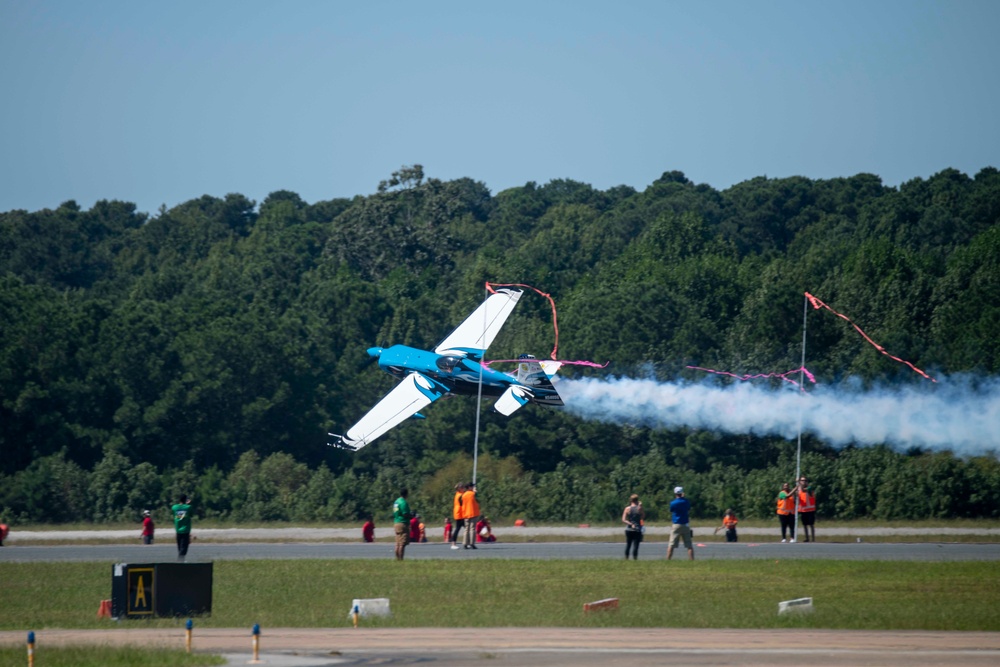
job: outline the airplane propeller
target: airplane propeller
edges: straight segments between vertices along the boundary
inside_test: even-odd
[[[359,364],[359,370],[367,369],[368,367],[377,362],[382,351],[386,346],[384,345],[380,347],[371,347],[366,350],[367,357]]]

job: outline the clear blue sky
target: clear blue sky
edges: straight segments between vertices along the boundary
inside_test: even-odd
[[[337,2],[0,0],[0,210],[53,208],[71,198],[87,209],[100,199],[124,199],[151,213],[206,194],[241,193],[260,203],[271,191],[288,188],[309,202],[370,193],[399,166],[421,163],[428,177],[481,180],[492,191],[565,177],[605,189],[622,183],[642,190],[665,171],[681,170],[692,180],[721,189],[757,176],[827,178],[871,172],[891,186],[953,166],[971,176],[986,166],[1000,166],[1000,0],[962,0],[590,2],[584,1]]]

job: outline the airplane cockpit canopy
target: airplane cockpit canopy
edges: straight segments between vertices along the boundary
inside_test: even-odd
[[[461,364],[462,359],[458,357],[447,356],[437,357],[436,364],[440,370],[451,373],[457,365]]]

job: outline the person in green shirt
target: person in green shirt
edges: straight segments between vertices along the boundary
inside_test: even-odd
[[[189,503],[189,498],[184,494],[179,495],[179,502],[171,507],[172,514],[174,518],[177,548],[178,548],[178,561],[184,561],[186,557],[191,538],[191,506]]]
[[[393,515],[395,539],[395,555],[397,560],[403,560],[406,546],[410,543],[409,532],[410,520],[412,517],[411,509],[407,501],[408,490],[405,488],[400,491],[400,497],[395,500],[393,507]]]

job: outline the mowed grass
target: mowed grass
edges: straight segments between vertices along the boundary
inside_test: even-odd
[[[352,598],[390,598],[392,618],[362,620],[365,625],[384,627],[593,627],[797,628],[1000,631],[1000,572],[992,561],[948,563],[763,560],[739,561],[686,561],[645,561],[603,560],[575,561],[488,560],[463,562],[371,560],[222,561],[214,564],[213,615],[195,619],[195,628],[202,627],[346,627]],[[115,627],[115,622],[95,618],[101,599],[110,598],[111,565],[100,563],[1,563],[0,629],[43,632],[45,628],[84,628]],[[777,616],[778,602],[801,597],[814,598],[814,613]],[[609,597],[620,598],[618,611],[584,614],[582,604]],[[176,627],[187,619],[123,620],[121,627]]]
[[[219,655],[193,653],[189,654],[182,650],[148,649],[132,646],[119,647],[99,646],[73,647],[47,647],[40,645],[35,648],[34,656],[35,664],[39,667],[206,667],[228,664],[226,659]],[[26,646],[18,647],[0,647],[0,667],[13,666],[22,666],[27,664],[27,653]]]

